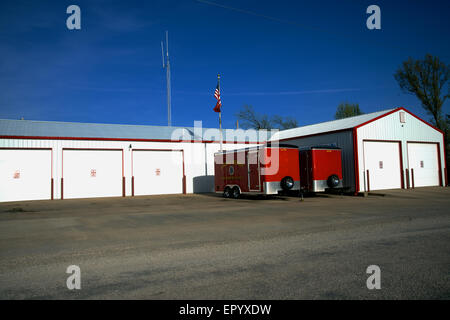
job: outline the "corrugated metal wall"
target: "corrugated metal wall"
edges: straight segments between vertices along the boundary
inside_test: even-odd
[[[317,135],[289,140],[283,141],[283,143],[291,144],[302,147],[322,145],[334,145],[342,149],[343,183],[344,187],[351,191],[355,191],[355,176],[353,150],[353,137],[352,130],[347,130],[343,131]]]

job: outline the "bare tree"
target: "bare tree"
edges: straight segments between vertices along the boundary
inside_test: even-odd
[[[279,129],[282,130],[287,129],[294,128],[298,127],[298,123],[297,120],[291,117],[286,117],[284,118],[280,116],[276,115],[272,117],[272,123],[274,127]]]
[[[273,129],[286,129],[293,128],[298,126],[298,121],[290,117],[286,117],[284,118],[278,115],[271,117],[267,115],[263,114],[259,114],[255,111],[253,107],[249,105],[244,105],[240,111],[236,115],[241,124],[241,128],[247,129],[252,128],[258,130],[264,129],[268,130]]]

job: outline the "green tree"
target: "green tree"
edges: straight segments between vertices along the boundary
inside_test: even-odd
[[[450,66],[443,63],[440,59],[427,53],[423,60],[415,60],[411,58],[403,62],[401,66],[394,75],[400,87],[404,92],[415,95],[420,101],[423,107],[432,117],[432,123],[441,130],[445,130],[447,125],[442,113],[442,107],[446,99],[450,97],[450,88],[444,89],[448,84],[450,76]]]
[[[450,96],[450,88],[449,84],[450,74],[450,66],[439,60],[440,59],[429,54],[426,54],[423,60],[415,60],[411,58],[403,62],[401,66],[394,75],[400,87],[404,92],[415,95],[420,101],[422,106],[431,117],[431,123],[444,132],[446,143],[446,154],[447,164],[450,160],[450,146],[449,142],[450,138],[450,122],[448,116],[444,117],[442,110],[443,104]],[[450,171],[446,173],[450,176]]]
[[[346,102],[338,105],[337,110],[335,114],[335,119],[341,119],[355,116],[362,115],[363,113],[360,109],[358,104],[353,104],[347,103]]]
[[[248,105],[244,105],[240,111],[235,115],[240,122],[242,128],[247,129],[251,128],[258,130],[264,129],[268,130],[273,129],[278,129],[282,130],[291,128],[298,127],[298,121],[290,117],[284,117],[277,115],[270,117],[268,115],[262,114],[257,113],[252,106]]]

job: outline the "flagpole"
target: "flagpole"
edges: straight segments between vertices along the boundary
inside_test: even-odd
[[[219,114],[219,121],[220,139],[220,152],[222,152],[223,148],[223,140],[222,127],[221,112],[222,108],[220,105]],[[218,74],[218,81],[219,93],[221,96],[220,83],[220,74]]]

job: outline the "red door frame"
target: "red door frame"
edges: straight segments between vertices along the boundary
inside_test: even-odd
[[[442,182],[446,180],[442,178],[442,171],[441,160],[440,143],[438,142],[434,142],[414,141],[408,141],[406,142],[407,146],[407,151],[408,169],[409,167],[409,160],[408,143],[423,144],[436,144],[437,148],[438,167],[439,173],[439,186],[443,186]]]
[[[131,185],[132,191],[132,196],[134,196],[134,186],[133,157],[133,152],[136,151],[174,151],[181,152],[182,154],[182,171],[183,169],[182,186],[183,194],[187,194],[186,187],[186,181],[185,168],[184,153],[184,149],[131,149],[131,177],[132,187]]]
[[[402,143],[402,141],[398,140],[387,140],[367,139],[363,139],[363,152],[364,150],[364,142],[379,142],[394,143],[398,143],[399,149],[400,170],[401,188],[401,189],[405,189],[404,179],[404,175],[403,170],[404,172],[403,163]],[[364,164],[364,167],[366,167],[365,164],[365,155],[363,160]],[[369,173],[367,169],[367,171],[367,176]],[[367,180],[369,181],[369,177]]]
[[[54,200],[54,187],[53,168],[53,148],[43,148],[37,147],[39,148],[27,147],[23,148],[17,147],[0,147],[0,150],[50,150],[51,152],[51,170],[50,193],[50,199],[53,200]]]
[[[248,180],[248,184],[249,192],[260,192],[262,191],[261,178],[260,158],[260,150],[263,150],[261,149],[258,149],[254,150],[249,150],[247,153],[247,165],[248,175],[247,173]],[[257,164],[258,182],[259,189],[252,189],[250,166],[250,164],[249,157],[250,153],[256,153],[257,160]]]

